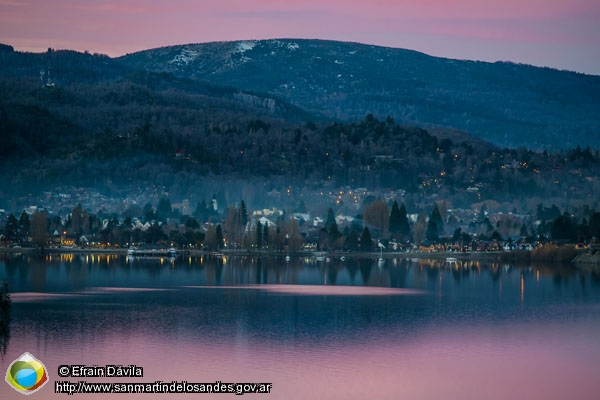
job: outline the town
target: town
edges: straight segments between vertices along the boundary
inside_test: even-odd
[[[293,197],[295,188],[291,187],[278,191],[267,193],[276,205],[269,208],[250,208],[242,199],[229,204],[221,196],[213,195],[194,204],[188,198],[172,203],[168,193],[157,188],[123,199],[108,197],[97,192],[69,187],[63,192],[46,192],[33,200],[35,205],[13,210],[0,209],[0,243],[2,247],[15,249],[32,248],[48,251],[117,251],[131,248],[152,249],[171,247],[181,251],[284,253],[315,252],[398,252],[431,255],[437,253],[470,254],[475,253],[532,254],[542,258],[556,259],[556,249],[561,249],[561,261],[570,261],[578,250],[596,248],[600,234],[600,213],[586,207],[568,212],[554,205],[538,204],[536,209],[528,212],[499,211],[500,205],[490,201],[473,204],[471,208],[453,208],[449,201],[436,200],[424,205],[416,205],[414,201],[407,207],[404,200],[411,200],[403,190],[386,190],[372,191],[365,188],[342,187],[328,190],[303,191],[297,199]]]

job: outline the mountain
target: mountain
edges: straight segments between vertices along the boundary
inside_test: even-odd
[[[11,46],[0,44],[0,76],[6,87],[13,86],[17,92],[0,99],[5,101],[18,100],[20,95],[18,91],[26,86],[41,88],[57,88],[53,93],[54,98],[65,90],[80,90],[85,87],[89,90],[108,90],[113,102],[127,103],[132,102],[142,103],[155,101],[151,98],[139,99],[130,98],[134,93],[128,93],[125,98],[117,99],[114,92],[111,95],[109,86],[120,86],[126,84],[138,91],[151,91],[175,97],[198,100],[202,98],[205,108],[210,103],[220,109],[226,109],[247,114],[248,118],[267,115],[292,121],[305,121],[313,116],[283,99],[270,95],[265,95],[254,91],[248,92],[228,86],[220,86],[203,81],[175,76],[169,73],[154,72],[130,66],[120,61],[101,54],[93,54],[64,50],[57,51],[50,49],[43,53],[16,52]],[[76,99],[54,99],[54,104],[65,104]],[[82,93],[79,100],[85,102],[89,100],[90,93]],[[95,127],[115,128],[101,124]]]
[[[311,113],[331,120],[348,121],[359,120],[369,113],[381,118],[391,116],[397,121],[425,126],[443,126],[457,128],[501,146],[541,149],[571,148],[577,145],[600,148],[600,77],[504,62],[489,63],[438,58],[414,51],[335,41],[282,39],[278,40],[222,42],[173,46],[138,52],[121,57],[119,61],[132,68],[172,73],[176,76],[277,96]]]
[[[260,44],[215,44],[209,55],[190,54],[143,69],[128,57],[114,59],[104,55],[52,50],[38,54],[17,52],[9,46],[0,46],[0,183],[0,209],[16,200],[27,203],[30,194],[65,187],[94,188],[123,197],[134,191],[148,194],[166,190],[183,198],[243,188],[246,195],[264,199],[257,204],[272,205],[273,195],[286,207],[296,200],[291,193],[332,193],[332,189],[342,187],[403,190],[416,204],[444,198],[463,206],[487,200],[528,203],[540,199],[559,199],[565,203],[596,202],[599,185],[600,151],[583,146],[560,151],[542,152],[522,148],[504,149],[459,130],[369,115],[349,121],[339,121],[325,109],[311,108],[285,93],[299,86],[270,91],[271,81],[256,71],[235,82],[196,76],[192,66],[186,75],[178,69],[200,59],[222,66],[219,73],[242,76],[234,71],[251,62],[237,59],[240,51],[247,55]],[[341,101],[359,108],[364,91],[357,86],[355,100],[324,96],[326,67],[314,71],[310,82],[320,81],[321,89],[304,87],[304,102]],[[279,42],[283,53],[300,51],[303,45],[292,42]],[[216,62],[219,46],[231,46],[228,58]],[[284,66],[271,62],[273,81]],[[408,57],[428,57],[408,51]],[[254,89],[247,82],[262,80]],[[161,72],[157,65],[172,66]],[[153,58],[151,52],[137,55]],[[568,73],[569,77],[589,78]],[[347,204],[350,213],[354,204]]]

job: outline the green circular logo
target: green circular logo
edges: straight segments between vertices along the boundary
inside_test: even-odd
[[[6,382],[20,393],[28,395],[37,391],[47,383],[48,377],[45,366],[37,359],[30,354],[26,352],[20,358],[16,360],[8,367],[6,375]]]

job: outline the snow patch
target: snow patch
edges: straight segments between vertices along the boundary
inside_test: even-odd
[[[197,51],[184,48],[184,49],[181,50],[180,54],[176,55],[172,60],[168,61],[168,63],[173,64],[179,65],[179,66],[183,65],[187,65],[191,62],[195,60],[199,56],[199,52]]]
[[[257,42],[255,41],[241,41],[236,44],[236,48],[234,52],[237,53],[244,53],[247,51],[251,50],[256,46]]]
[[[270,43],[274,46],[278,47],[279,48],[286,48],[289,50],[294,51],[298,49],[299,49],[299,45],[297,43],[293,42],[288,42],[290,43],[280,41],[278,40],[271,40]]]

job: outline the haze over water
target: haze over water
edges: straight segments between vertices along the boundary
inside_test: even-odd
[[[45,258],[7,255],[0,258],[0,280],[8,280],[12,295],[10,335],[1,362],[3,369],[27,350],[46,365],[51,382],[33,397],[58,398],[67,394],[53,394],[55,380],[78,380],[83,378],[58,378],[57,367],[63,364],[106,365],[111,363],[144,367],[144,378],[84,378],[90,382],[172,382],[273,382],[272,394],[245,394],[253,398],[292,399],[316,398],[329,399],[428,399],[432,398],[465,399],[597,399],[600,362],[600,278],[567,267],[557,269],[478,263],[415,262],[389,259],[380,267],[375,259],[323,262],[298,258],[286,263],[283,258],[189,258],[127,261],[121,256],[56,256]],[[176,395],[124,395],[110,394],[111,398],[169,398]],[[21,396],[3,383],[0,388],[1,398],[17,399]],[[197,394],[182,397],[222,398],[235,395]],[[75,394],[91,399],[110,395]]]

